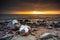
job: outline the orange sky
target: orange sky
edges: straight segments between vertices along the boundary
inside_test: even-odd
[[[12,12],[7,12],[5,13],[16,14],[60,14],[60,11],[16,11]]]

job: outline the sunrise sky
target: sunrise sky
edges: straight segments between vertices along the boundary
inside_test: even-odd
[[[60,3],[58,0],[1,0],[0,3],[1,3],[0,8],[0,14],[60,14],[60,5],[59,7]]]
[[[21,12],[17,11],[12,12],[14,11],[10,12],[3,12],[6,14],[60,14],[60,11],[19,11]]]

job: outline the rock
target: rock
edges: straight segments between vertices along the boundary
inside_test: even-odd
[[[13,36],[14,35],[6,35],[2,37],[1,36],[0,40],[11,40]]]
[[[49,26],[46,28],[51,29],[52,29],[52,26]]]
[[[39,29],[35,28],[34,27],[34,31],[37,31]]]
[[[0,31],[0,38],[6,35],[4,31]]]
[[[32,28],[32,31],[37,31],[39,29],[35,28]]]
[[[31,32],[31,35],[35,36],[35,33]]]
[[[56,35],[49,33],[44,33],[43,35],[39,36],[38,40],[56,40],[56,38],[57,40]]]

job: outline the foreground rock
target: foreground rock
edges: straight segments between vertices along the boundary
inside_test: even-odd
[[[0,38],[0,40],[11,40],[13,37],[14,36],[9,34],[7,35],[6,35]]]
[[[55,35],[50,33],[44,33],[43,35],[39,36],[40,37],[36,40],[59,40],[60,38],[57,38],[59,37]]]

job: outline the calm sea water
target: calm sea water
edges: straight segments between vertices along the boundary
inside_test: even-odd
[[[50,19],[55,20],[59,20],[60,22],[60,14],[52,14],[54,15],[50,14],[52,15],[44,14],[32,14],[28,15],[27,13],[27,15],[19,14],[0,14],[0,20],[2,20],[9,19],[7,20],[12,19],[48,19],[49,20]]]

